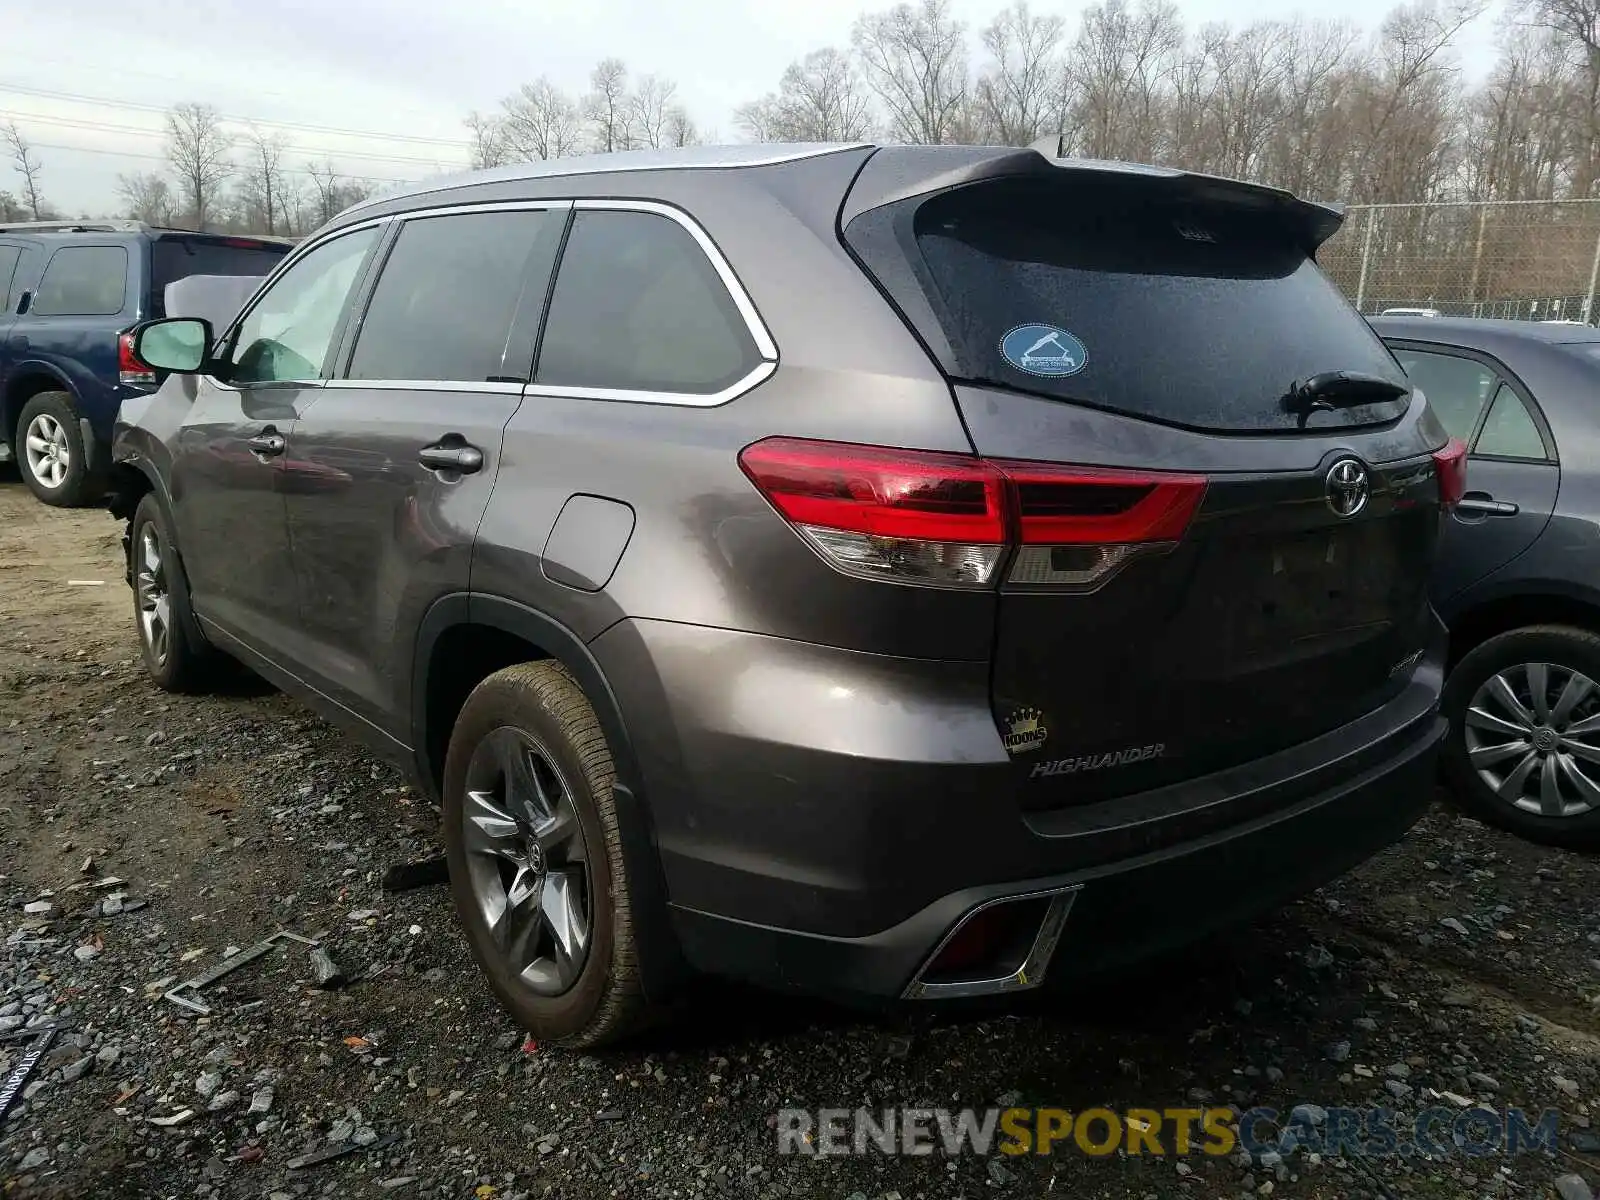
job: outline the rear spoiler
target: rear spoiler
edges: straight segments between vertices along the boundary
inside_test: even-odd
[[[1060,134],[1040,139],[1027,148],[900,146],[880,148],[866,164],[846,200],[840,216],[842,227],[866,211],[894,203],[1002,177],[1043,176],[1060,172],[1145,179],[1154,188],[1175,198],[1276,212],[1287,217],[1302,236],[1307,253],[1312,253],[1342,227],[1346,213],[1341,206],[1303,200],[1289,191],[1251,182],[1157,166],[1067,156]]]

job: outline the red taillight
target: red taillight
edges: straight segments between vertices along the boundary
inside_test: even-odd
[[[1089,468],[1068,468],[1005,460],[996,464],[1012,487],[1018,507],[1022,543],[1040,545],[1132,544],[1178,540],[1183,536],[1207,486],[1204,477]]]
[[[775,437],[747,447],[739,456],[742,468],[773,505],[832,564],[852,574],[951,586],[986,587],[1011,546],[1021,546],[1009,575],[1013,583],[1078,588],[1097,586],[1134,554],[1181,539],[1205,491],[1204,477],[986,460],[966,455],[859,446]]]
[[[119,380],[122,384],[130,386],[149,386],[157,383],[156,373],[147,365],[137,358],[134,351],[134,341],[132,333],[121,333],[118,338],[118,352]]]
[[[1451,438],[1446,446],[1432,455],[1442,505],[1447,508],[1455,506],[1465,494],[1467,474],[1467,448],[1460,438]]]

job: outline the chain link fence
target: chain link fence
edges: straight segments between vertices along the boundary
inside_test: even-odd
[[[1373,315],[1395,307],[1431,309],[1443,315],[1592,322],[1600,318],[1595,291],[1600,268],[1600,199],[1560,201],[1443,202],[1349,206],[1344,226],[1319,252],[1319,261],[1365,315]]]

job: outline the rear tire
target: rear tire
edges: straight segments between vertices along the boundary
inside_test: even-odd
[[[1582,851],[1600,850],[1600,636],[1578,627],[1529,626],[1498,635],[1469,651],[1454,667],[1444,689],[1443,710],[1451,723],[1443,758],[1452,803],[1467,814],[1538,843]]]
[[[98,488],[72,396],[65,391],[48,391],[34,395],[24,407],[18,421],[14,454],[23,480],[37,498],[48,505],[66,507],[82,505],[95,498]]]
[[[593,709],[573,677],[556,662],[514,664],[486,678],[470,694],[455,723],[444,769],[443,826],[454,905],[474,955],[501,1004],[532,1037],[580,1050],[612,1042],[635,1030],[651,1016],[642,987],[619,816],[613,800],[613,761]]]
[[[163,511],[154,493],[141,498],[130,525],[135,629],[146,671],[161,689],[177,693],[201,692],[216,679],[222,658],[215,650],[194,638],[190,632],[194,624],[184,572]]]

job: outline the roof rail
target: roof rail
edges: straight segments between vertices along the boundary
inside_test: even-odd
[[[131,220],[112,220],[108,221],[32,221],[0,223],[0,233],[11,232],[141,232],[149,227],[143,222]]]

